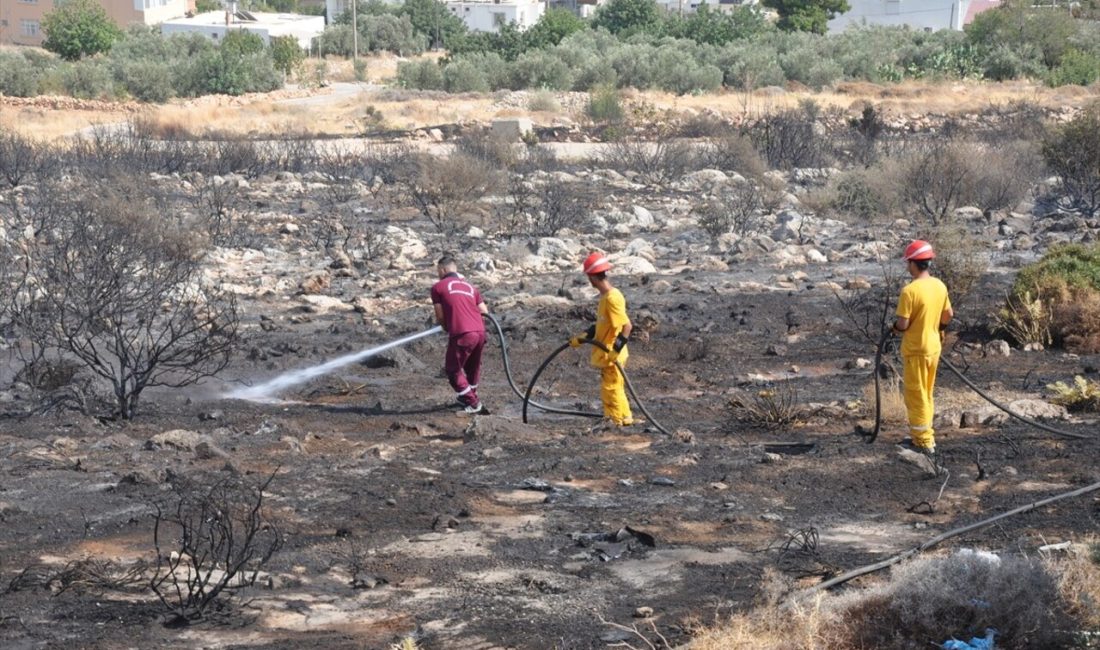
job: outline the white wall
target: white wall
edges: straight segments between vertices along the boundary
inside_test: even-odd
[[[521,32],[535,25],[544,12],[545,6],[541,0],[512,0],[499,2],[485,1],[450,1],[445,4],[452,14],[462,19],[468,29],[475,31],[494,32],[502,25],[515,22]]]
[[[950,29],[961,30],[970,0],[848,0],[851,10],[836,17],[827,24],[830,32],[842,31],[851,24],[888,25],[907,25],[915,29],[929,29],[933,30]]]
[[[287,36],[294,36],[303,49],[309,49],[312,39],[320,34],[324,28],[324,18],[320,16],[310,16],[286,22],[262,22],[248,23],[236,22],[227,26],[224,22],[224,18],[220,21],[200,20],[209,14],[203,14],[194,18],[188,19],[169,20],[161,24],[161,30],[163,34],[182,33],[199,33],[217,42],[223,40],[229,29],[242,29],[260,36],[267,45],[272,37]],[[225,12],[212,12],[223,16]]]

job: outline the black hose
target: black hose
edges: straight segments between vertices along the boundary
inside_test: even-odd
[[[546,406],[530,400],[515,384],[512,374],[505,336],[499,323],[492,314],[485,314],[494,326],[497,333],[502,355],[503,365],[508,383],[517,397],[524,400],[524,422],[526,422],[526,407],[528,403],[543,411],[560,414],[594,418],[600,418],[602,414],[586,411],[572,410]]]
[[[881,395],[880,374],[884,352],[886,344],[889,339],[891,334],[890,329],[883,332],[876,348],[876,354],[873,369],[875,393],[875,421],[873,431],[867,436],[866,443],[873,443],[876,439],[881,429],[882,420],[881,405]]]
[[[523,397],[524,401],[522,414],[523,422],[527,424],[527,409],[531,393],[538,379],[542,373],[559,354],[570,347],[568,341],[552,352],[543,362],[536,371],[529,384]],[[651,424],[658,430],[667,435],[672,436],[672,433],[662,426],[648,411],[637,395],[625,371],[617,361],[612,361],[614,365],[622,376],[629,395]],[[609,354],[611,351],[601,342],[591,339],[584,339],[583,342],[596,347]]]
[[[1009,408],[998,402],[986,393],[976,385],[944,357],[941,356],[942,363],[969,387],[976,392],[987,401],[1012,417],[1026,424],[1057,435],[1077,439],[1088,439],[1093,437],[1089,435],[1069,432],[1058,429],[1030,419],[1013,412]]]
[[[948,360],[945,355],[941,355],[940,360],[943,364],[970,388],[988,402],[1010,416],[1030,426],[1061,436],[1076,439],[1091,439],[1090,435],[1064,431],[1022,416],[997,401],[976,385]],[[886,342],[889,338],[891,332],[887,331],[879,343],[877,350],[874,370],[875,390],[875,424],[871,433],[867,437],[867,443],[874,442],[881,428],[881,395],[879,373]]]

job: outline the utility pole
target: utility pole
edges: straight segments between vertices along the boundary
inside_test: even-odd
[[[352,16],[353,38],[353,61],[357,61],[358,57],[358,40],[357,17],[357,0],[352,0]]]

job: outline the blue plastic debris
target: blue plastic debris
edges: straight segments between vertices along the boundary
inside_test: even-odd
[[[994,637],[997,633],[995,629],[987,627],[984,638],[972,637],[968,643],[954,638],[944,642],[942,646],[943,650],[995,650]]]

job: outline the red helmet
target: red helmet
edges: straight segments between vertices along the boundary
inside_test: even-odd
[[[932,245],[926,241],[920,240],[913,240],[906,248],[904,252],[903,259],[907,261],[922,261],[934,259],[935,255]]]
[[[605,272],[611,269],[611,265],[606,255],[600,252],[592,252],[585,260],[583,264],[583,272],[588,275],[592,275]]]

